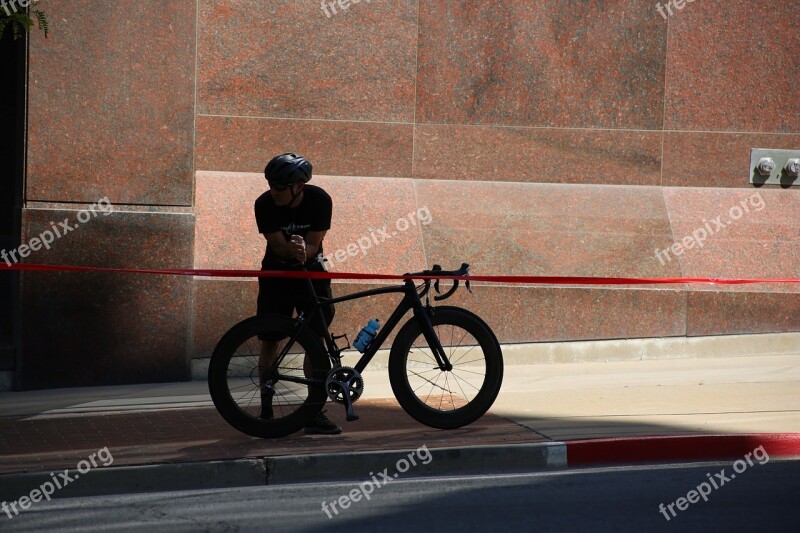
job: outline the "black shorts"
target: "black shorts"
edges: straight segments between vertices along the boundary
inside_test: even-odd
[[[306,279],[261,277],[259,281],[259,291],[257,303],[257,315],[275,313],[292,318],[294,312],[304,311],[307,316],[311,313],[313,306],[313,300],[309,292]],[[311,281],[318,296],[328,298],[332,296],[330,279],[322,279]],[[330,326],[335,314],[335,308],[333,304],[319,306],[326,325]],[[325,325],[321,323],[319,310],[309,325],[319,336],[323,336],[326,330]],[[315,265],[309,267],[308,271],[324,271],[323,267]],[[268,338],[264,335],[259,335],[260,340],[280,340],[282,337]],[[261,270],[271,270],[266,267]]]

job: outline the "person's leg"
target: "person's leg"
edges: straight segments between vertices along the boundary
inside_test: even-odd
[[[332,305],[320,306],[321,313],[316,313],[314,322],[309,325],[319,337],[321,346],[325,348],[325,334],[332,321],[335,311]],[[311,425],[307,426],[304,431],[308,434],[338,434],[342,432],[342,428],[327,418],[322,410]],[[319,296],[331,298],[330,280],[315,280],[313,284],[316,293]],[[311,377],[314,373],[307,355],[304,361],[304,372],[307,377]],[[308,307],[310,302],[305,302]]]
[[[279,341],[260,340],[261,348],[259,356],[259,386],[261,398],[261,408],[260,419],[273,420],[272,400],[274,395],[274,391],[265,389],[266,374],[266,369],[272,366],[276,361],[279,344]]]
[[[259,358],[259,386],[263,394],[264,391],[265,375],[265,370],[275,364],[277,357],[278,349],[279,345],[279,341],[262,340],[260,341],[261,347]]]
[[[320,307],[322,320],[319,312],[315,314],[314,323],[309,325],[312,329],[319,337],[320,346],[326,350],[325,334],[330,326],[335,314],[335,307],[332,305],[324,305]],[[320,297],[331,298],[332,294],[330,286],[330,280],[314,280],[312,284],[316,293]],[[313,370],[311,366],[309,358],[306,356],[304,360],[304,373],[307,378],[313,377]],[[311,308],[311,302],[307,300],[298,308],[298,311]]]
[[[286,286],[282,283],[289,280],[279,280],[275,278],[259,278],[259,291],[257,303],[257,315],[261,316],[267,314],[279,314],[290,317],[294,306]],[[266,390],[265,385],[268,368],[275,364],[280,346],[280,339],[273,339],[259,336],[260,344],[260,350],[258,363],[259,371],[259,388],[261,395],[261,408],[260,419],[273,419],[272,401],[274,394],[274,390]]]

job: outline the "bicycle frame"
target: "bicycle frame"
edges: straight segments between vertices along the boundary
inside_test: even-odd
[[[325,326],[325,347],[332,362],[336,366],[341,366],[341,351],[334,341],[328,325],[318,308],[322,305],[330,305],[382,294],[403,293],[404,297],[397,306],[354,367],[359,372],[363,372],[383,344],[408,311],[413,311],[422,328],[422,332],[429,345],[433,350],[433,354],[441,370],[450,370],[452,367],[435,331],[421,299],[430,289],[428,282],[421,295],[412,280],[405,280],[402,286],[396,287],[386,287],[357,292],[336,298],[319,298],[310,279],[306,278],[308,288],[314,296],[315,305],[309,321],[315,318],[322,321]]]
[[[405,280],[402,286],[387,287],[358,292],[335,298],[319,298],[310,279],[306,277],[307,287],[314,299],[315,303],[309,316],[301,318],[302,324],[297,333],[289,342],[282,352],[277,358],[273,368],[277,367],[294,342],[300,331],[316,318],[325,325],[324,347],[335,368],[341,366],[341,353],[320,310],[320,305],[334,305],[338,303],[390,293],[403,293],[404,297],[400,302],[356,364],[354,369],[360,373],[363,371],[392,332],[409,310],[413,311],[415,319],[419,321],[423,333],[441,370],[451,370],[452,366],[447,357],[426,310],[427,306],[422,304],[421,297],[426,295],[429,289],[428,281],[423,292],[419,293],[412,280]],[[313,384],[316,380],[293,377],[284,377],[285,380],[308,384]]]

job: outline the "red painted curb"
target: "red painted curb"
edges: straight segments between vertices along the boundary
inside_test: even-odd
[[[744,434],[657,436],[566,441],[567,451],[567,465],[572,466],[596,464],[674,461],[689,461],[731,459],[738,459],[762,445],[770,458],[800,458],[800,433],[783,433],[781,434]]]

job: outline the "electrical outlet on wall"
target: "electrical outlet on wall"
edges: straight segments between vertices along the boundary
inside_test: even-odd
[[[755,148],[751,150],[750,163],[750,183],[757,185],[769,184],[780,185],[784,187],[795,186],[800,186],[800,149],[794,150],[788,150]]]

